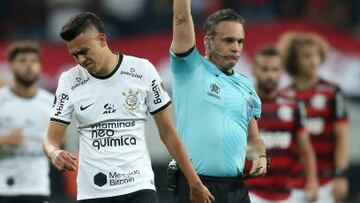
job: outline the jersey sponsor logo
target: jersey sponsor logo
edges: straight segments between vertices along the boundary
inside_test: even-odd
[[[220,87],[216,84],[215,83],[211,83],[209,89],[210,87],[210,90],[207,94],[210,96],[214,97],[218,99],[220,99],[220,96],[219,95],[221,90]]]
[[[153,92],[154,96],[154,98],[153,103],[156,104],[158,104],[162,102],[162,99],[160,97],[160,91],[161,91],[158,84],[156,83],[156,79],[154,79],[153,81],[152,79],[151,88]]]
[[[135,170],[127,173],[109,172],[109,182],[110,186],[124,185],[135,182],[135,180],[136,176],[140,175],[140,171],[139,170]]]
[[[91,104],[84,106],[81,105],[80,108],[81,111],[83,111],[94,104],[93,102],[92,104]]]
[[[261,134],[262,139],[267,149],[278,148],[282,149],[286,149],[290,147],[291,143],[291,133],[289,132],[274,132],[262,131]]]
[[[107,182],[107,178],[105,174],[101,172],[100,172],[95,175],[93,181],[94,179],[94,184],[100,187],[104,186]]]
[[[57,116],[61,115],[63,109],[66,101],[69,100],[69,96],[67,94],[61,93],[60,95],[59,93],[58,101],[57,105],[53,106],[56,107],[56,111],[55,116]]]
[[[128,71],[121,71],[120,73],[121,75],[125,75],[140,79],[142,79],[143,75],[135,73],[135,69],[134,68],[130,68],[130,70]]]
[[[284,121],[288,122],[292,121],[293,117],[293,112],[291,107],[284,105],[286,106],[282,106],[278,109],[277,114],[280,119]]]
[[[124,122],[111,122],[94,124],[90,126],[92,130],[91,134],[91,138],[94,139],[92,146],[98,150],[105,147],[113,147],[132,146],[137,144],[137,141],[135,137],[129,136],[124,136],[116,137],[115,134],[115,130],[118,129],[131,127],[135,126],[136,122],[137,121],[128,121]]]
[[[316,109],[324,109],[326,106],[326,96],[321,94],[317,94],[313,96],[310,102],[313,108]]]
[[[138,108],[140,103],[139,96],[139,91],[133,90],[134,89],[130,89],[126,92],[123,92],[122,94],[124,97],[124,104],[123,102],[125,109],[127,109],[129,111],[133,111],[137,109]]]
[[[114,135],[114,130],[108,130],[99,130],[104,133],[97,133],[97,135],[98,137],[103,136],[103,138],[99,139],[93,141],[92,145],[98,150],[105,147],[117,147],[128,146],[132,146],[137,144],[137,141],[135,137],[127,136],[113,137]]]
[[[75,83],[72,87],[71,85],[71,90],[73,90],[82,85],[86,84],[90,79],[88,76],[85,80],[81,79],[83,78],[77,77],[76,77],[75,81],[76,79],[76,85]]]
[[[104,105],[105,112],[104,110],[103,114],[108,114],[117,112],[116,111],[116,109],[115,109],[113,104],[108,103]]]
[[[323,118],[306,118],[305,121],[305,127],[309,132],[310,134],[317,135],[321,134],[324,130],[324,128],[325,122]]]

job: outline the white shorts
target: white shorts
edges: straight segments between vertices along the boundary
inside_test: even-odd
[[[315,202],[313,203],[335,203],[335,201],[333,197],[332,192],[334,186],[333,182],[330,182],[324,185],[319,188],[319,193],[318,200]],[[289,202],[294,203],[308,203],[306,191],[303,189],[293,189],[291,195],[289,199]]]
[[[287,200],[289,199],[286,200],[278,201],[267,200],[251,192],[249,192],[249,196],[250,196],[251,203],[291,203]]]

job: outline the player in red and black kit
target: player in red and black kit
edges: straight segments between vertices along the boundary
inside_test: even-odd
[[[318,74],[318,67],[325,61],[328,48],[327,44],[323,38],[316,34],[310,33],[286,33],[281,38],[278,45],[280,51],[283,57],[284,65],[287,71],[294,81],[286,90],[288,96],[295,98],[300,101],[304,102],[306,110],[306,120],[305,125],[309,132],[311,140],[317,159],[318,175],[320,186],[318,202],[324,203],[341,202],[346,198],[348,190],[348,183],[346,177],[348,166],[348,147],[347,140],[348,128],[346,106],[342,93],[338,86],[323,79]],[[295,180],[292,185],[300,190],[294,190],[294,196],[302,200],[304,196],[303,190],[304,184],[304,180],[302,172],[299,167],[296,167],[294,176]]]
[[[259,50],[255,58],[255,62],[253,71],[257,82],[257,92],[262,101],[262,116],[258,124],[261,136],[266,146],[268,155],[271,159],[272,165],[266,177],[246,181],[250,191],[251,202],[256,203],[291,202],[291,189],[289,184],[291,176],[291,169],[298,156],[300,159],[307,177],[307,189],[309,200],[314,201],[317,197],[318,181],[317,183],[315,157],[313,152],[308,134],[303,125],[304,119],[304,107],[293,99],[286,98],[280,95],[277,89],[278,83],[283,73],[283,69],[280,54],[273,48],[266,48]],[[299,154],[294,154],[296,147]]]

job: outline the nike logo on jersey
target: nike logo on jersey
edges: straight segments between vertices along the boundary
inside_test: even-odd
[[[83,107],[81,104],[80,109],[82,111],[86,109],[95,103],[91,103],[93,104],[90,104],[86,106]]]

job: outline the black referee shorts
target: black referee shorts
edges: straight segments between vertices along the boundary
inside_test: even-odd
[[[0,196],[0,203],[47,203],[48,201],[48,197],[46,196],[27,195],[26,195],[21,195],[17,196]]]
[[[208,189],[215,198],[215,203],[251,203],[248,192],[243,180],[240,178],[222,178],[214,177],[199,175],[199,176],[203,183]],[[174,193],[174,203],[191,203],[190,199],[189,188],[187,181],[183,173],[179,172],[177,180],[177,187]]]
[[[144,190],[142,190],[131,193],[125,195],[115,196],[116,197],[101,198],[85,200],[80,200],[79,203],[158,203],[158,200],[156,191],[148,189]]]

